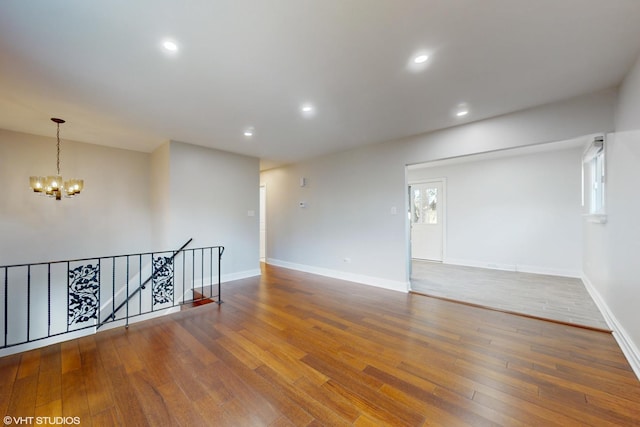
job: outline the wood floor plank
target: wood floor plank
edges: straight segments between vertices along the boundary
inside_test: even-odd
[[[193,410],[191,401],[193,402],[185,393],[183,389],[176,383],[168,382],[158,388],[157,390],[162,397],[162,401],[167,405],[167,413],[171,415],[170,420],[176,420],[168,424],[184,426],[186,427],[190,426],[197,425],[199,421],[199,416],[197,412]]]
[[[317,400],[300,388],[298,388],[277,372],[265,365],[256,368],[256,372],[277,388],[280,392],[290,400],[301,407],[317,420],[322,420],[327,424],[333,426],[348,426],[350,423],[333,410]]]
[[[396,404],[385,396],[381,394],[372,398],[371,391],[363,391],[367,389],[361,389],[360,392],[356,392],[337,381],[332,379],[327,382],[327,387],[333,392],[352,403],[364,415],[373,420],[377,420],[378,425],[408,426],[415,425],[420,425],[426,420],[416,412],[411,411],[410,408],[400,403]],[[409,408],[406,410],[401,410],[402,414],[395,411],[399,408]],[[391,403],[391,405],[382,403],[380,402]]]
[[[538,425],[548,427],[566,427],[579,424],[576,420],[563,420],[559,421],[557,416],[552,417],[551,419],[543,417],[539,413],[523,410],[522,406],[515,406],[501,399],[497,399],[480,392],[476,392],[473,398],[474,402],[498,412],[515,417],[517,419],[511,419],[510,425],[518,423],[522,425]]]
[[[94,427],[111,427],[119,425],[126,425],[124,420],[120,419],[118,412],[115,407],[111,407],[91,417],[91,422]]]
[[[107,410],[113,406],[113,401],[112,392],[108,378],[98,353],[97,347],[94,342],[89,341],[81,342],[79,346],[81,350],[81,371],[90,411],[92,415],[96,415]]]
[[[198,421],[204,425],[214,427],[225,427],[227,426],[232,427],[238,424],[225,411],[215,398],[208,394],[201,397],[195,401],[195,409],[198,415]]]
[[[35,404],[37,408],[55,402],[60,402],[62,397],[61,378],[61,355],[58,346],[50,346],[42,349],[41,352],[36,401]]]
[[[87,420],[91,419],[91,415],[89,406],[87,393],[84,384],[82,373],[80,369],[75,369],[62,374],[62,415],[65,417],[80,417],[81,420]]]
[[[364,371],[368,374],[375,377],[384,382],[384,386],[391,387],[408,395],[416,397],[423,402],[430,408],[437,408],[447,413],[452,416],[455,416],[475,426],[487,425],[491,425],[491,421],[478,414],[479,411],[470,410],[469,407],[473,406],[470,399],[465,399],[460,396],[454,404],[452,398],[444,399],[436,395],[437,386],[431,386],[428,388],[424,388],[406,381],[379,369],[370,366]],[[434,412],[427,410],[427,417]]]
[[[234,281],[223,286],[224,305],[207,304],[162,317],[20,354],[0,358],[0,409],[9,416],[80,416],[83,425],[318,426],[322,425],[391,426],[438,425],[442,426],[527,425],[562,426],[584,425],[611,426],[640,425],[640,384],[612,335],[415,295],[406,294],[265,265],[262,276]]]
[[[160,391],[148,379],[148,375],[145,370],[129,375],[131,385],[139,401],[145,416],[151,426],[169,426],[174,425],[178,422],[174,417],[171,410]]]
[[[38,378],[37,374],[33,374],[15,380],[11,385],[12,393],[5,414],[10,416],[19,417],[25,417],[34,416],[35,410],[35,397],[37,393],[37,386]]]
[[[137,425],[142,426],[149,425],[142,406],[137,396],[135,389],[132,385],[126,372],[122,366],[110,368],[107,372],[112,393],[114,403],[118,411],[119,417],[122,420],[128,425]]]
[[[78,345],[78,341],[73,340],[61,343],[61,354],[62,372],[63,374],[75,370],[80,369],[81,365],[81,359]]]
[[[360,413],[355,405],[346,399],[335,393],[333,393],[326,383],[319,385],[315,382],[310,380],[303,376],[300,380],[296,381],[295,386],[306,393],[314,399],[332,410],[348,422],[354,422],[360,415]]]
[[[42,405],[36,406],[35,411],[35,417],[46,417],[53,418],[62,416],[62,398],[58,399],[60,400],[51,401],[47,403]]]
[[[453,414],[447,410],[439,407],[438,405],[427,404],[424,400],[414,395],[385,384],[380,388],[380,392],[392,399],[399,402],[408,407],[421,414],[425,417],[425,421],[424,425],[448,427],[451,426],[469,426],[474,427],[468,422],[467,422],[457,414]]]
[[[22,354],[15,354],[0,358],[0,382],[3,386],[0,389],[0,412],[3,414],[9,414],[8,409],[12,393],[12,388],[17,377],[21,355]]]
[[[34,405],[39,406],[48,404],[55,401],[60,401],[62,397],[62,377],[59,369],[57,370],[41,370],[38,375],[36,400]]]
[[[40,356],[41,354],[40,350],[32,350],[26,352],[22,354],[18,371],[17,376],[18,379],[24,378],[38,373],[40,366]]]

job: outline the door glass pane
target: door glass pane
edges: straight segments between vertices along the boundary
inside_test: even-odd
[[[416,189],[413,191],[412,220],[413,224],[423,222],[421,221],[422,215],[422,195],[420,189]]]
[[[426,194],[426,203],[424,207],[425,213],[423,217],[425,223],[430,224],[438,224],[437,212],[437,208],[438,188],[428,188],[425,190]]]

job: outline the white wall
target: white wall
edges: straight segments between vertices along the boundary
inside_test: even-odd
[[[640,130],[640,55],[634,66],[630,71],[623,82],[620,89],[616,111],[615,122],[615,128],[616,132],[631,131],[635,131]]]
[[[195,237],[191,247],[227,245],[223,266],[227,274],[258,270],[259,170],[258,159],[178,142],[166,143],[151,154],[62,140],[61,169],[63,177],[85,178],[85,189],[77,198],[58,201],[29,192],[29,175],[49,175],[55,173],[56,139],[0,129],[0,179],[3,184],[3,192],[0,198],[0,265],[48,261],[174,249],[190,237]],[[248,210],[254,210],[255,216],[247,217]]]
[[[151,224],[149,220],[150,204],[148,192],[150,181],[148,154],[63,140],[61,146],[61,172],[64,177],[84,178],[85,190],[74,199],[63,199],[59,201],[45,197],[38,196],[29,191],[28,180],[30,175],[51,175],[56,173],[56,138],[37,136],[0,129],[0,180],[3,189],[0,198],[0,265],[57,260],[138,252],[150,250]]]
[[[377,283],[381,286],[406,289],[403,242],[404,218],[402,213],[404,204],[404,165],[397,165],[399,170],[377,166],[386,164],[390,153],[382,145],[365,153],[353,151],[287,167],[276,169],[263,173],[263,182],[267,183],[267,262],[298,268],[314,267],[313,272],[331,275],[331,271],[339,271],[351,280]],[[307,185],[301,188],[298,181],[305,176]],[[398,213],[392,216],[389,209],[396,205]],[[300,201],[308,203],[306,208],[299,208]]]
[[[637,216],[640,211],[640,200],[638,189],[640,182],[640,57],[621,86],[618,108],[616,114],[616,133],[608,136],[606,148],[606,203],[607,223],[599,224],[585,221],[584,226],[585,247],[584,252],[584,272],[586,281],[595,291],[596,298],[601,300],[610,319],[616,327],[616,336],[640,378],[640,312],[638,305],[640,298],[640,269],[638,261],[640,254],[640,223]]]
[[[150,167],[151,181],[150,192],[152,213],[151,217],[152,223],[152,246],[157,250],[167,249],[171,248],[166,230],[170,227],[170,195],[169,191],[170,185],[170,142],[166,142],[151,153],[151,169]]]
[[[424,135],[362,148],[263,172],[261,181],[267,184],[268,262],[351,279],[382,286],[407,289],[407,263],[406,216],[404,208],[407,204],[405,166],[437,159],[545,142],[565,140],[578,136],[613,129],[613,115],[616,96],[615,90],[599,93]],[[308,179],[308,187],[300,188],[298,179],[303,176]],[[300,209],[297,203],[302,200],[308,202],[307,209]],[[396,207],[397,215],[391,215],[391,207]],[[351,258],[351,263],[344,262],[344,258]]]
[[[409,182],[417,182],[435,178],[446,178],[446,263],[577,277],[581,277],[582,265],[581,188],[581,148],[566,149],[566,145],[544,144],[554,151],[519,154],[517,150],[509,150],[498,158],[481,159],[471,156],[440,166],[440,162],[408,171]]]
[[[166,194],[169,198],[168,227],[165,228],[166,240],[171,248],[177,248],[190,238],[194,239],[190,247],[202,247],[220,245],[225,246],[222,267],[222,271],[228,280],[237,277],[243,277],[259,274],[259,159],[179,142],[171,141],[169,148],[169,187]],[[249,211],[253,212],[253,216],[249,216]]]

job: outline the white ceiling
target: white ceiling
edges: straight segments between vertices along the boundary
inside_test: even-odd
[[[150,152],[169,139],[260,157],[265,167],[457,125],[618,85],[640,52],[640,1],[636,0],[137,0],[87,1],[83,0],[3,0],[0,4],[0,128],[54,137],[56,128],[48,119],[55,116],[68,120],[61,130],[62,138]],[[406,66],[418,51],[431,55],[424,68],[418,71]],[[161,43],[166,36],[175,39],[181,49],[173,56],[162,50]],[[303,118],[299,109],[303,102],[312,102],[318,110],[313,117]],[[457,119],[453,111],[460,102],[470,105],[470,115]],[[249,125],[256,131],[250,139],[242,134]]]

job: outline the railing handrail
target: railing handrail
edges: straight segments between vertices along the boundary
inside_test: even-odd
[[[0,265],[0,269],[33,266],[64,263],[71,262],[90,261],[88,260],[106,259],[119,258],[160,254],[170,252],[174,252],[174,250],[168,249],[170,250],[158,251],[153,251],[137,253],[103,256],[99,256],[82,258],[62,260],[31,263],[27,263],[8,265]],[[215,246],[206,246],[206,248],[222,248],[224,253],[224,246],[217,245]],[[192,241],[192,237],[188,242]]]
[[[177,250],[170,250],[33,263],[29,263],[0,266],[0,319],[0,350],[87,330],[95,332],[106,323],[120,322],[127,327],[132,318],[144,319],[154,317],[154,313],[165,314],[171,312],[166,310],[207,300],[219,304],[223,303],[221,293],[221,263],[225,247],[221,245],[195,248],[186,248],[194,239],[190,239]],[[132,257],[139,266],[139,271],[132,277],[130,273],[130,261]],[[116,297],[122,294],[126,301],[118,305]],[[188,300],[185,294],[188,290],[194,292]],[[101,313],[110,311],[110,315],[105,318]],[[150,273],[150,277],[142,283],[142,279]],[[138,286],[136,290],[130,294],[130,288]],[[188,258],[190,266],[184,263]],[[182,256],[181,266],[177,265]]]
[[[113,318],[114,319],[117,312],[129,302],[140,290],[144,289],[149,282],[153,280],[156,275],[170,262],[172,262],[179,253],[180,253],[192,242],[193,238],[190,238],[187,242],[182,245],[178,250],[174,251],[172,256],[170,258],[166,259],[162,267],[157,269],[143,282],[130,294],[127,297],[123,302],[119,304],[117,308],[103,320],[97,326],[98,329],[103,325]]]

